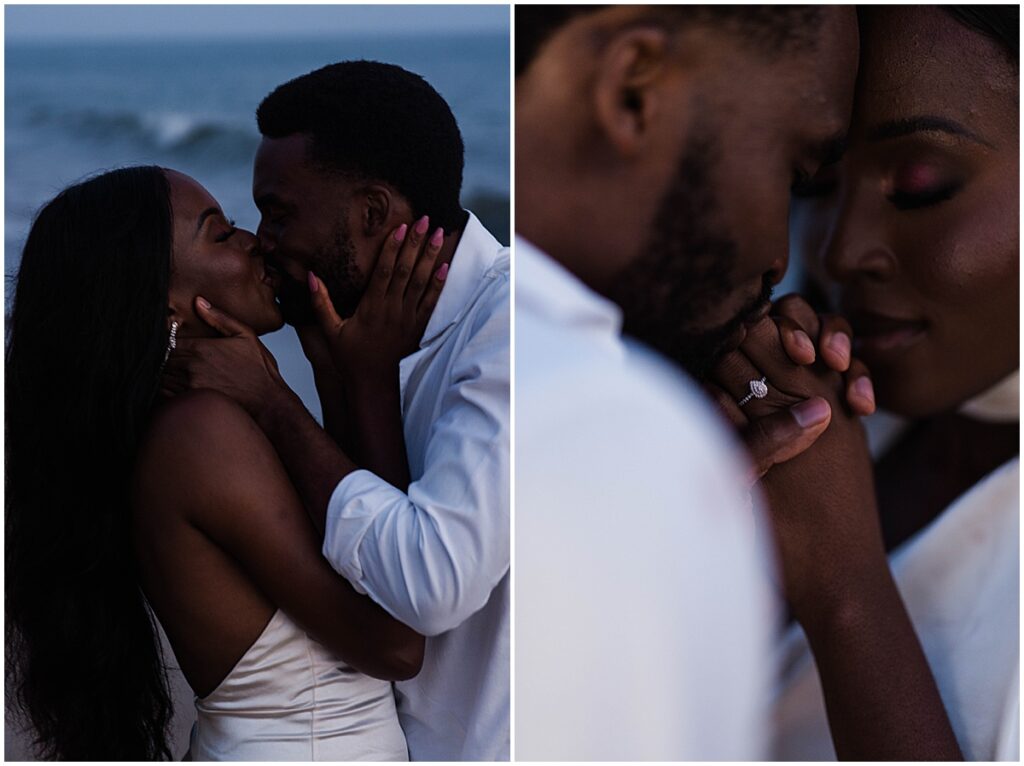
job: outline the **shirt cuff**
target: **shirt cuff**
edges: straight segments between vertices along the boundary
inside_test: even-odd
[[[334,490],[328,504],[322,553],[334,569],[348,580],[359,593],[366,595],[366,590],[362,583],[363,572],[358,555],[359,546],[378,514],[391,504],[388,489],[393,493],[398,491],[368,470],[360,469],[345,476]]]

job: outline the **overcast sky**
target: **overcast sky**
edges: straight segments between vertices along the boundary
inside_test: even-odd
[[[472,6],[468,5],[302,5],[298,6],[250,5],[94,5],[6,5],[5,10],[5,32],[7,41],[136,39],[244,36],[312,36],[325,34],[378,32],[382,34],[439,31],[483,31],[508,32],[509,5]]]

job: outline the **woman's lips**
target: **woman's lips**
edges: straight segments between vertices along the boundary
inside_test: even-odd
[[[280,288],[281,280],[280,272],[271,263],[264,261],[264,270],[261,281],[271,287],[276,296]]]
[[[919,341],[924,335],[927,325],[926,321],[892,317],[887,315],[870,312],[854,312],[849,315],[850,322],[854,332],[854,353],[873,355],[904,350]]]

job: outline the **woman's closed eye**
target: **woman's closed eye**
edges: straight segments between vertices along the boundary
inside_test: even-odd
[[[893,191],[889,196],[889,201],[897,208],[901,210],[911,210],[933,206],[951,199],[961,188],[959,182],[922,192],[908,192],[898,189]]]
[[[901,210],[912,210],[937,205],[952,198],[963,186],[962,182],[952,178],[933,164],[921,163],[914,163],[901,168],[894,174],[892,190],[887,196],[891,204]]]
[[[226,220],[227,228],[218,234],[214,240],[218,243],[223,243],[230,239],[237,231],[236,225],[234,220]]]

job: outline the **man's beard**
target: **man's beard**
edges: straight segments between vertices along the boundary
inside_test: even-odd
[[[305,265],[319,277],[326,287],[336,312],[343,318],[351,317],[354,313],[365,288],[365,280],[356,266],[355,248],[349,233],[343,210],[330,241],[315,252]],[[290,325],[297,327],[315,324],[317,320],[313,311],[308,283],[297,280],[279,268],[282,280],[278,298],[284,320]]]
[[[649,240],[639,256],[615,277],[609,297],[623,308],[624,332],[645,342],[677,362],[698,379],[703,379],[727,350],[726,343],[742,324],[771,298],[771,284],[766,276],[761,294],[741,309],[733,318],[718,326],[708,328],[707,320],[735,291],[729,278],[738,259],[738,245],[715,221],[719,207],[714,194],[711,172],[717,162],[719,146],[708,123],[698,118],[693,125],[676,173],[660,203]]]

